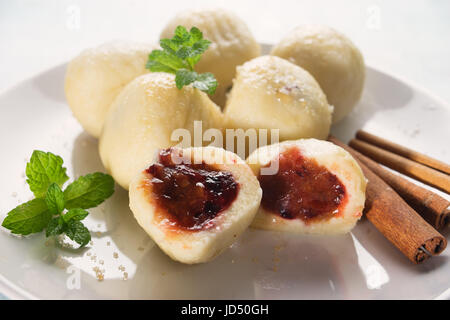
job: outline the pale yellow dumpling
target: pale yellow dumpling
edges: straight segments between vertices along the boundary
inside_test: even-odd
[[[306,25],[299,27],[292,31],[273,48],[271,54],[288,60],[307,70],[317,81],[326,95],[329,103],[334,106],[333,123],[337,122],[344,118],[355,106],[359,99],[363,90],[365,77],[365,67],[363,57],[358,48],[344,35],[329,27],[318,25]]]
[[[307,71],[288,61],[274,56],[262,56],[249,61],[237,68],[237,74],[224,111],[226,123],[228,128],[257,129],[279,129],[280,140],[286,140],[304,138],[311,138],[324,139],[328,136],[331,123],[332,108],[328,103],[325,95],[316,81]]]
[[[194,121],[202,121],[203,130],[210,128],[221,128],[223,124],[222,114],[219,107],[212,102],[206,94],[190,86],[186,86],[179,90],[175,84],[174,75],[156,72],[143,75],[137,78],[125,87],[113,103],[106,118],[99,144],[100,157],[106,169],[123,188],[128,189],[129,183],[144,167],[153,158],[156,150],[177,145],[178,141],[172,141],[172,135],[176,129],[181,129],[193,137]]]
[[[99,137],[100,135],[107,112],[113,101],[123,88],[130,82],[137,77],[145,73],[150,72],[144,68],[150,52],[158,47],[155,45],[130,42],[111,42],[84,51],[70,62],[67,68],[65,80],[65,92],[68,103],[74,115],[86,131],[94,137]]]
[[[212,42],[207,51],[202,55],[201,59],[194,68],[199,73],[209,72],[213,73],[219,84],[215,93],[212,97],[213,101],[222,107],[225,105],[227,92],[230,88],[236,71],[236,67],[251,59],[260,55],[260,46],[251,33],[245,22],[233,13],[229,11],[221,9],[203,9],[199,10],[190,10],[184,11],[175,16],[167,25],[161,33],[161,38],[172,38],[176,27],[180,25],[189,29],[194,26],[200,29],[203,33],[204,38]]]

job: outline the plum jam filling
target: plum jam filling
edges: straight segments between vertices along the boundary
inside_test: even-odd
[[[163,211],[171,222],[178,227],[188,230],[203,230],[211,227],[215,224],[211,221],[229,207],[236,198],[239,190],[239,185],[230,172],[223,171],[219,171],[212,166],[204,163],[198,164],[190,164],[186,163],[174,164],[171,157],[171,149],[161,150],[159,157],[159,161],[149,167],[146,171],[151,177],[153,196],[157,204]]]
[[[340,206],[343,204],[346,198],[346,191],[345,187],[336,176],[323,166],[319,165],[315,160],[304,158],[298,148],[292,148],[287,150],[279,155],[279,171],[274,175],[259,175],[258,179],[263,190],[262,205],[264,209],[277,214],[286,219],[300,219],[307,223],[309,222],[328,219],[339,213]]]

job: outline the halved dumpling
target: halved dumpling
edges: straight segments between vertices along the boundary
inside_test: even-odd
[[[99,137],[101,132],[106,115],[113,101],[123,88],[136,77],[149,72],[145,67],[150,52],[158,47],[156,45],[131,42],[117,41],[103,44],[97,47],[85,50],[72,60],[68,65],[65,78],[65,92],[68,103],[74,115],[88,133],[97,138]]]
[[[131,182],[129,192],[131,209],[137,221],[165,253],[175,260],[190,264],[210,261],[233,243],[237,238],[251,223],[258,209],[262,193],[256,178],[246,163],[235,154],[216,147],[181,149],[177,148],[161,149],[155,160]]]
[[[183,139],[182,146],[195,146],[194,136],[195,121],[201,121],[199,123],[205,131],[212,128],[220,130],[223,124],[223,118],[219,107],[212,102],[206,94],[190,86],[185,86],[180,90],[176,87],[174,75],[165,73],[153,72],[137,78],[125,87],[112,104],[105,121],[104,127],[99,144],[100,157],[104,166],[113,177],[123,188],[127,189],[133,177],[143,169],[154,156],[157,149],[170,147],[178,144],[178,139]],[[198,146],[202,146],[202,138],[200,133],[200,142]]]
[[[263,147],[256,150],[248,157],[247,162],[259,180],[263,193],[260,209],[251,226],[258,228],[310,234],[340,234],[348,232],[353,228],[362,215],[365,199],[366,180],[359,165],[347,151],[329,142],[313,139],[301,139]]]

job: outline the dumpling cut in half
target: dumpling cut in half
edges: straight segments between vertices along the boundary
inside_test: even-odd
[[[200,147],[183,149],[175,148],[161,149],[155,160],[131,182],[129,192],[131,209],[137,221],[165,253],[175,260],[190,264],[210,261],[233,243],[242,232],[251,224],[260,204],[262,192],[256,177],[246,163],[235,154],[216,147]]]
[[[257,228],[311,234],[340,234],[349,232],[360,218],[364,207],[365,197],[366,180],[358,164],[347,151],[329,142],[313,139],[305,139],[294,141],[288,141],[278,144],[263,147],[256,150],[248,157],[247,162],[259,180],[263,193],[260,210],[251,225]]]

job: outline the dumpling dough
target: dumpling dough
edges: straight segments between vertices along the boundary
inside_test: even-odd
[[[98,138],[101,132],[106,114],[110,106],[114,99],[127,84],[137,77],[148,72],[145,68],[149,53],[158,47],[156,45],[136,43],[132,42],[110,42],[91,49],[87,49],[69,63],[66,73],[65,84],[65,90],[67,101],[74,115],[86,131],[93,136]]]
[[[152,238],[164,252],[177,261],[190,264],[210,261],[227,248],[245,231],[252,221],[258,209],[262,193],[256,178],[251,170],[244,161],[235,154],[216,147],[206,147],[204,148],[193,148],[181,149],[173,148],[171,152],[180,152],[183,158],[191,159],[191,163],[205,163],[222,173],[227,172],[231,174],[238,186],[237,194],[231,204],[217,215],[207,222],[208,227],[202,226],[196,229],[186,230],[179,228],[176,222],[167,217],[164,208],[159,207],[158,202],[153,193],[154,184],[161,181],[156,179],[145,170],[139,173],[131,183],[129,192],[130,200],[130,207],[136,219],[140,225]],[[198,190],[206,187],[202,184],[192,182],[190,187],[187,182],[183,184],[183,188],[192,188],[193,191],[189,203],[198,201],[197,194],[204,194]],[[184,199],[180,194],[177,199]],[[147,163],[148,167],[153,163]],[[216,190],[217,193],[223,190]],[[159,161],[155,159],[154,163]]]
[[[201,73],[210,72],[214,74],[219,84],[214,95],[212,97],[213,101],[222,107],[225,105],[227,92],[230,88],[236,71],[236,67],[251,59],[260,55],[260,46],[254,38],[244,21],[233,13],[222,9],[204,9],[200,10],[192,10],[184,11],[175,16],[162,31],[161,38],[172,38],[176,27],[181,25],[189,29],[194,26],[200,29],[203,33],[204,37],[212,42],[207,51],[202,55],[201,59],[195,67],[196,71]]]
[[[180,90],[176,88],[174,76],[166,73],[150,73],[138,77],[125,87],[112,104],[107,116],[99,144],[100,157],[105,167],[122,187],[127,189],[132,178],[144,168],[153,157],[155,152],[159,148],[164,148],[176,145],[179,142],[170,140],[174,129],[185,128],[193,138],[194,120],[202,121],[202,129],[215,128],[222,128],[223,118],[219,107],[212,102],[205,93],[188,85]]]
[[[227,127],[247,129],[280,129],[280,140],[288,140],[302,138],[311,138],[326,139],[329,133],[331,121],[332,108],[327,102],[325,95],[316,81],[307,71],[288,61],[274,56],[262,56],[252,60],[237,68],[237,74],[224,111]]]
[[[344,118],[355,106],[359,99],[363,90],[365,77],[365,67],[363,57],[361,53],[358,49],[347,37],[331,28],[325,26],[315,25],[308,25],[298,27],[281,40],[279,44],[274,47],[271,54],[286,59],[310,72],[320,85],[327,97],[329,103],[334,106],[333,123],[337,122]]]
[[[306,234],[340,234],[349,232],[361,217],[365,201],[366,180],[361,169],[353,157],[345,150],[327,141],[312,139],[303,139],[295,141],[288,141],[263,147],[256,150],[248,157],[247,162],[259,180],[263,191],[263,196],[260,209],[252,224],[256,228],[283,231]],[[268,168],[269,163],[273,170],[262,177],[262,168]],[[278,167],[271,162],[279,158]],[[276,175],[266,175],[276,171]],[[277,211],[272,210],[277,207]]]

